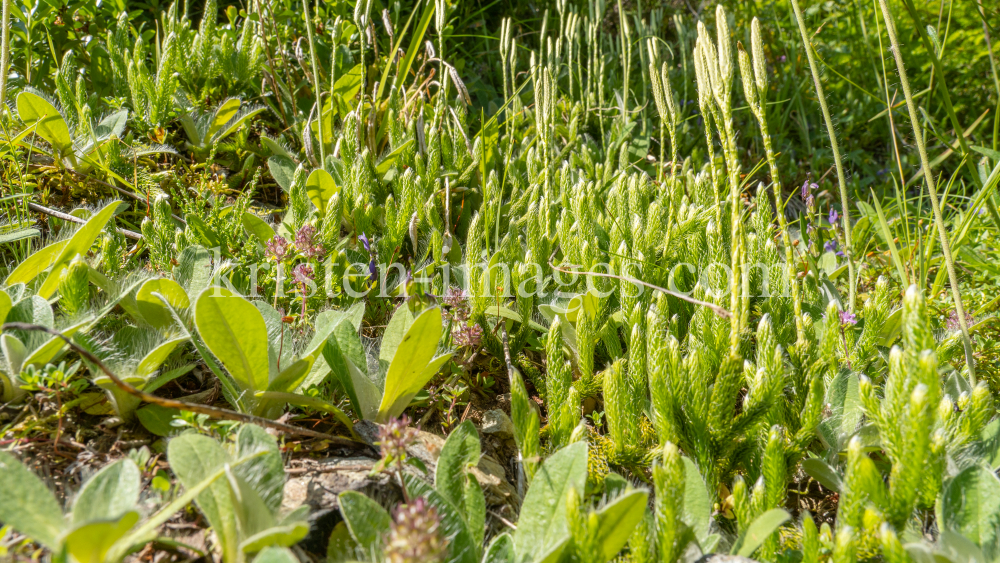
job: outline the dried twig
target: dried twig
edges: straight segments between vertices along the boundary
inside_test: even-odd
[[[159,397],[144,392],[123,381],[115,374],[96,356],[76,343],[59,331],[36,324],[15,322],[3,324],[0,328],[4,331],[14,330],[39,331],[61,338],[71,349],[96,366],[111,379],[115,386],[145,402],[155,404],[165,408],[182,410],[206,415],[213,418],[254,424],[288,434],[322,439],[339,446],[363,448],[365,444],[344,437],[336,436],[291,425],[252,415],[212,406],[191,403]]]
[[[77,217],[49,208],[40,205],[29,201],[28,204],[29,209],[67,221],[83,225],[86,221]],[[130,230],[118,228],[117,231],[126,237],[135,240],[142,240],[142,235]]]

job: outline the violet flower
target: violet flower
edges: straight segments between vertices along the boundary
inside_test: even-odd
[[[840,320],[842,326],[852,326],[856,325],[858,321],[856,315],[848,311],[843,311],[839,312]]]
[[[818,184],[809,182],[807,179],[802,186],[801,191],[801,197],[804,201],[807,207],[811,207],[814,202],[813,190],[818,189]]]
[[[265,254],[269,256],[276,261],[280,262],[287,255],[289,247],[289,241],[288,241],[279,235],[276,235],[266,243],[266,247]]]
[[[409,427],[410,421],[406,414],[397,419],[390,419],[387,423],[380,426],[378,443],[384,463],[395,461],[400,462],[406,459],[407,449],[413,442],[417,434],[415,429]]]
[[[320,257],[325,253],[325,249],[322,244],[314,240],[316,230],[314,226],[307,224],[300,228],[296,234],[295,245],[306,258]]]
[[[831,207],[829,214],[828,220],[831,226],[835,226],[839,218],[839,214],[836,209]]]

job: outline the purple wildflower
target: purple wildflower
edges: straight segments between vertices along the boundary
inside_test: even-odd
[[[801,197],[809,208],[812,206],[814,202],[813,190],[818,189],[818,185],[815,183],[810,183],[807,179],[802,186],[801,191]]]
[[[407,504],[401,505],[395,510],[384,552],[388,563],[436,563],[442,561],[446,553],[447,541],[441,532],[441,520],[435,508],[427,503],[421,496]]]
[[[362,233],[358,238],[359,242],[361,242],[365,248],[366,252],[371,252],[370,242],[365,233]]]
[[[483,332],[478,323],[474,323],[470,325],[466,322],[462,322],[458,331],[454,333],[454,342],[459,347],[467,347],[474,348],[478,347],[481,341]]]
[[[289,241],[288,241],[279,235],[275,235],[271,240],[266,243],[266,249],[265,253],[275,260],[280,262],[287,255],[289,246]]]
[[[842,327],[848,325],[853,326],[857,324],[857,319],[856,315],[848,311],[841,311],[839,314]]]
[[[315,241],[314,239],[316,232],[315,227],[307,224],[300,228],[296,234],[295,245],[306,258],[320,257],[326,252],[322,244]]]
[[[839,214],[836,209],[831,207],[828,218],[829,223],[834,227],[839,219]]]
[[[292,271],[292,277],[296,283],[304,285],[313,280],[314,272],[312,267],[303,263],[295,266]]]
[[[829,240],[824,243],[824,252],[836,252],[838,247],[838,242],[835,240]]]
[[[401,418],[391,419],[385,424],[380,426],[378,443],[381,451],[383,461],[388,464],[394,461],[401,462],[406,458],[408,448],[416,437],[416,430],[409,427],[410,419],[404,414]]]

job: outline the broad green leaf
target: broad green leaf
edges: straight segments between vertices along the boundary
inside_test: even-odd
[[[42,97],[32,92],[23,91],[15,98],[19,117],[28,128],[47,141],[53,147],[60,157],[65,156],[72,150],[72,141],[66,121],[54,106]]]
[[[100,141],[108,139],[112,137],[121,137],[127,124],[128,116],[129,113],[127,109],[123,109],[109,115],[100,121],[94,128],[94,136]]]
[[[30,255],[15,268],[8,276],[4,282],[5,287],[18,283],[27,283],[34,279],[55,263],[65,246],[71,241],[67,240],[56,242],[48,245]]]
[[[267,352],[268,338],[263,316],[253,304],[241,297],[211,296],[212,290],[208,289],[201,294],[195,305],[195,324],[202,339],[211,352],[219,359],[236,382],[244,388],[253,392],[267,388],[269,376],[269,362]]]
[[[469,519],[464,500],[465,479],[468,467],[478,464],[481,452],[479,436],[474,424],[470,421],[466,421],[456,427],[447,438],[441,450],[436,469],[434,483],[439,493],[456,507],[463,518]]]
[[[142,426],[154,435],[161,436],[167,436],[178,430],[170,424],[181,412],[176,409],[167,408],[156,404],[148,404],[136,410],[135,414]]]
[[[173,272],[176,280],[184,289],[189,296],[196,296],[211,285],[213,270],[212,264],[213,258],[209,250],[199,245],[193,245],[184,249]]]
[[[639,490],[632,490],[621,495],[599,511],[598,516],[597,544],[601,548],[603,561],[610,561],[615,558],[624,546],[636,525],[642,520],[649,496],[648,492]]]
[[[389,419],[400,415],[414,395],[421,390],[426,383],[451,355],[434,358],[441,335],[442,325],[440,309],[435,307],[426,310],[417,317],[406,332],[395,351],[386,376],[382,400],[376,422],[383,423]],[[435,371],[427,373],[432,366]]]
[[[214,114],[206,135],[205,141],[210,140],[215,133],[219,131],[232,119],[236,116],[239,111],[241,101],[237,98],[232,97],[225,100],[219,105]]]
[[[559,450],[547,459],[537,471],[523,501],[517,529],[513,536],[518,558],[536,561],[540,555],[548,553],[565,541],[570,533],[566,519],[566,496],[571,488],[582,494],[585,490],[587,473],[588,451],[586,442],[576,442]]]
[[[777,531],[780,526],[792,518],[784,509],[776,508],[767,511],[756,518],[748,527],[742,541],[736,554],[745,557],[750,557],[765,540],[772,534]]]
[[[239,550],[244,551],[243,539],[247,538],[274,527],[277,523],[274,516],[255,489],[245,479],[241,478],[231,471],[228,471],[226,476],[234,501],[233,509],[236,513],[240,540]]]
[[[0,521],[41,544],[52,549],[57,548],[59,536],[65,524],[62,511],[55,497],[40,479],[30,471],[10,453],[0,451]]]
[[[826,488],[839,493],[842,487],[842,477],[833,467],[824,461],[818,458],[809,458],[801,462],[802,468],[806,473],[817,481]]]
[[[941,496],[939,525],[958,533],[985,549],[993,548],[998,540],[1000,529],[1000,480],[990,471],[977,465],[965,469],[946,484]]]
[[[341,521],[336,524],[330,536],[327,549],[327,563],[348,563],[355,560],[358,548],[358,544],[353,538],[345,522]]]
[[[365,362],[364,351],[356,330],[348,321],[344,320],[336,326],[327,339],[327,344],[323,349],[324,359],[329,366],[333,376],[345,390],[357,416],[365,420],[375,420],[382,394],[375,384],[354,362]]]
[[[385,330],[380,344],[379,355],[379,359],[383,366],[383,369],[387,369],[393,358],[395,353],[410,327],[413,325],[415,318],[409,307],[405,304],[398,307],[391,318]]]
[[[245,230],[256,238],[261,244],[265,244],[271,240],[275,235],[274,229],[262,219],[250,212],[244,212],[241,220]]]
[[[338,496],[341,513],[353,538],[363,553],[381,553],[383,538],[388,535],[391,522],[390,516],[384,508],[363,494],[355,491],[344,491]]]
[[[296,361],[282,370],[275,379],[270,382],[267,389],[269,391],[288,393],[294,392],[308,374],[313,364],[313,360],[310,356]]]
[[[239,466],[234,469],[235,474],[250,483],[272,513],[276,513],[280,507],[285,483],[285,472],[280,450],[276,439],[259,425],[245,424],[240,427],[236,437],[236,458],[252,457],[263,451],[262,457],[256,457],[250,462]]]
[[[52,268],[46,279],[36,293],[43,298],[48,299],[55,293],[63,273],[70,261],[79,254],[85,255],[108,223],[121,202],[113,201],[96,213],[83,225],[79,228],[69,240],[53,263]]]
[[[687,457],[682,457],[685,474],[684,502],[682,516],[684,523],[691,527],[700,543],[708,535],[711,522],[712,507],[705,483],[695,463]]]
[[[245,553],[255,553],[272,546],[283,547],[290,547],[296,544],[309,533],[309,524],[303,521],[293,523],[274,526],[252,535],[241,542],[240,549]]]
[[[263,550],[254,558],[253,563],[300,563],[292,551],[285,547],[268,547]]]
[[[217,233],[199,216],[190,212],[185,217],[185,221],[187,225],[195,234],[198,238],[199,242],[208,248],[218,248],[225,252],[222,248],[222,242]]]
[[[78,526],[91,521],[117,519],[130,510],[134,510],[138,501],[141,487],[141,471],[131,459],[124,458],[103,468],[83,485],[73,504],[72,515],[72,522]]]
[[[145,355],[139,363],[135,370],[135,375],[139,376],[146,379],[152,376],[162,365],[179,345],[188,341],[188,337],[179,337],[164,342]]]
[[[38,367],[42,367],[49,363],[53,362],[62,352],[68,346],[62,338],[57,336],[51,337],[43,344],[30,353],[23,361],[22,368],[32,365]],[[66,337],[71,338],[87,324],[86,320],[85,322],[66,328],[60,331]]]
[[[349,70],[341,76],[339,76],[334,84],[333,92],[339,99],[343,106],[350,108],[350,102],[357,94],[361,90],[363,71],[362,64],[359,64]]]
[[[154,278],[146,281],[141,285],[135,297],[136,306],[143,319],[151,325],[159,329],[165,329],[173,325],[174,321],[170,312],[163,303],[154,293],[160,293],[175,309],[185,309],[190,306],[190,301],[186,292],[178,282],[167,278]]]
[[[219,131],[212,140],[222,139],[231,134],[241,127],[246,121],[260,113],[265,111],[266,107],[262,106],[256,106],[254,107],[248,106],[243,108],[226,124],[225,128]]]
[[[285,193],[289,193],[291,188],[297,166],[291,158],[281,155],[277,155],[269,158],[267,162],[271,175]]]
[[[513,537],[506,532],[494,537],[485,551],[482,559],[483,563],[513,563],[515,554]]]
[[[449,538],[448,550],[450,555],[447,560],[453,563],[479,563],[481,546],[476,540],[467,523],[462,517],[457,508],[445,498],[435,489],[418,477],[408,473],[403,476],[404,483],[410,498],[417,498],[422,497],[432,506],[436,509],[440,518],[442,535]]]
[[[376,172],[380,177],[385,175],[404,153],[415,141],[411,138],[402,144],[387,155],[376,165]]]
[[[291,153],[287,150],[276,140],[264,135],[263,134],[260,138],[261,143],[275,156],[283,156],[287,158],[291,158]]]
[[[383,395],[376,421],[384,421],[399,417],[414,398],[452,356],[451,352],[432,359],[425,367],[422,372],[415,372],[409,375],[404,374],[411,368],[403,367],[404,375],[392,381],[403,381],[405,386],[400,394],[396,395],[394,401],[388,391],[389,389],[388,383],[390,380],[387,374],[387,390]],[[409,365],[414,368],[418,365],[414,363]],[[393,393],[398,392],[398,388],[394,388]],[[394,373],[390,365],[390,374]],[[395,372],[397,376],[400,372]]]
[[[0,349],[6,362],[10,377],[15,377],[19,376],[25,359],[28,355],[28,350],[22,341],[14,335],[10,333],[0,334]]]
[[[120,517],[111,520],[93,521],[86,521],[78,526],[65,537],[64,541],[67,551],[77,563],[103,563],[110,549],[133,528],[138,521],[140,515],[135,511],[128,511]]]
[[[331,198],[339,192],[339,188],[330,173],[323,169],[316,169],[311,172],[306,181],[306,189],[309,199],[322,214],[326,214],[326,207]]]
[[[206,436],[195,434],[183,434],[168,442],[168,460],[171,468],[185,487],[190,488],[203,481],[231,461],[230,455],[214,440]],[[234,508],[235,502],[228,482],[224,479],[214,482],[195,498],[198,506],[215,532],[222,549],[223,557],[228,560],[236,560],[238,549],[237,520]]]

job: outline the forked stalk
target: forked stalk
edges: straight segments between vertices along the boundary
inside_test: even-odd
[[[964,350],[971,384],[976,385],[973,352],[957,277],[951,252],[949,238],[944,223],[923,135],[900,49],[894,22],[886,0],[878,0],[886,25],[886,29],[889,36],[891,48],[898,70],[900,82],[905,98],[926,184],[930,195],[935,224],[938,232],[954,300],[957,318],[962,334]],[[955,132],[961,136],[961,131]]]
[[[855,271],[849,205],[845,176],[840,152],[830,112],[827,103],[813,52],[798,0],[791,0],[792,5],[805,50],[830,141],[837,173],[842,207],[842,218],[845,240],[845,251],[848,268],[849,280],[849,307],[851,312],[855,311],[856,291],[856,275]]]

